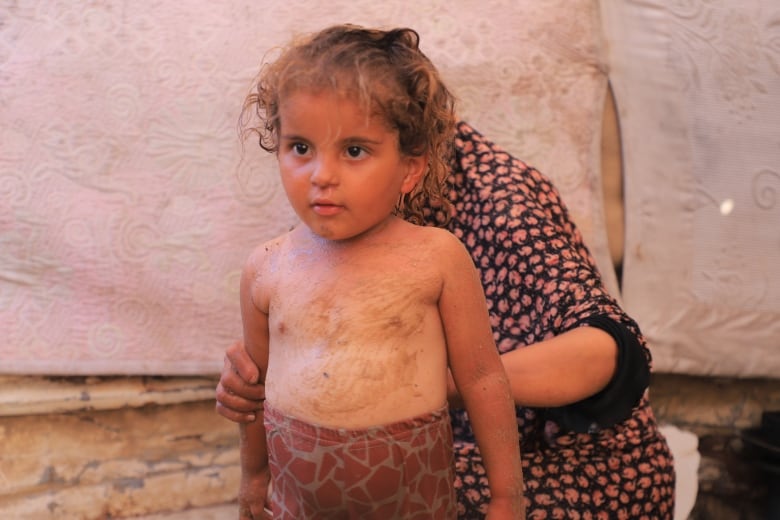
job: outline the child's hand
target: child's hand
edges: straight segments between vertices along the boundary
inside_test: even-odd
[[[489,505],[486,520],[526,520],[525,509],[525,502],[522,495],[517,497],[493,497]]]
[[[270,472],[268,468],[259,473],[250,475],[242,475],[238,496],[239,512],[239,520],[271,520],[270,507],[270,497],[271,491]]]

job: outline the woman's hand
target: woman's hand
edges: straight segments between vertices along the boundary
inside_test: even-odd
[[[219,382],[216,388],[216,412],[229,420],[239,423],[249,423],[256,419],[256,411],[262,409],[265,393],[264,385],[258,382],[260,374],[258,368],[247,352],[242,341],[235,341],[226,351],[224,363]]]

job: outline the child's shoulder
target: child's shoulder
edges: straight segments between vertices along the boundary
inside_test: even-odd
[[[285,244],[288,240],[289,233],[285,233],[260,244],[253,249],[250,253],[246,263],[246,267],[253,266],[256,271],[257,269],[279,255]]]
[[[250,254],[250,256],[257,257],[272,255],[276,253],[282,247],[286,240],[286,235],[281,235],[261,243],[254,248]]]
[[[458,237],[446,229],[432,226],[421,226],[412,224],[408,224],[409,228],[404,231],[404,240],[408,249],[416,252],[415,254],[432,258],[447,259],[466,258],[470,257],[464,245]]]
[[[431,226],[424,226],[412,225],[417,235],[417,240],[424,240],[433,247],[456,248],[458,249],[463,247],[462,242],[452,233],[448,230],[443,228]]]

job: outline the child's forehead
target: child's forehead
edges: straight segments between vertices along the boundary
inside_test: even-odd
[[[377,100],[369,97],[361,96],[358,89],[339,89],[323,87],[297,88],[286,92],[279,97],[279,107],[282,118],[288,111],[305,111],[313,106],[318,107],[325,104],[337,110],[347,111],[356,118],[364,119],[366,124],[380,124],[384,126],[391,126],[388,115]]]

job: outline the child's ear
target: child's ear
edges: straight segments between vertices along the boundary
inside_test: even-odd
[[[402,194],[410,193],[421,180],[428,166],[428,158],[427,154],[419,156],[407,156],[404,158],[406,171],[400,190]]]

